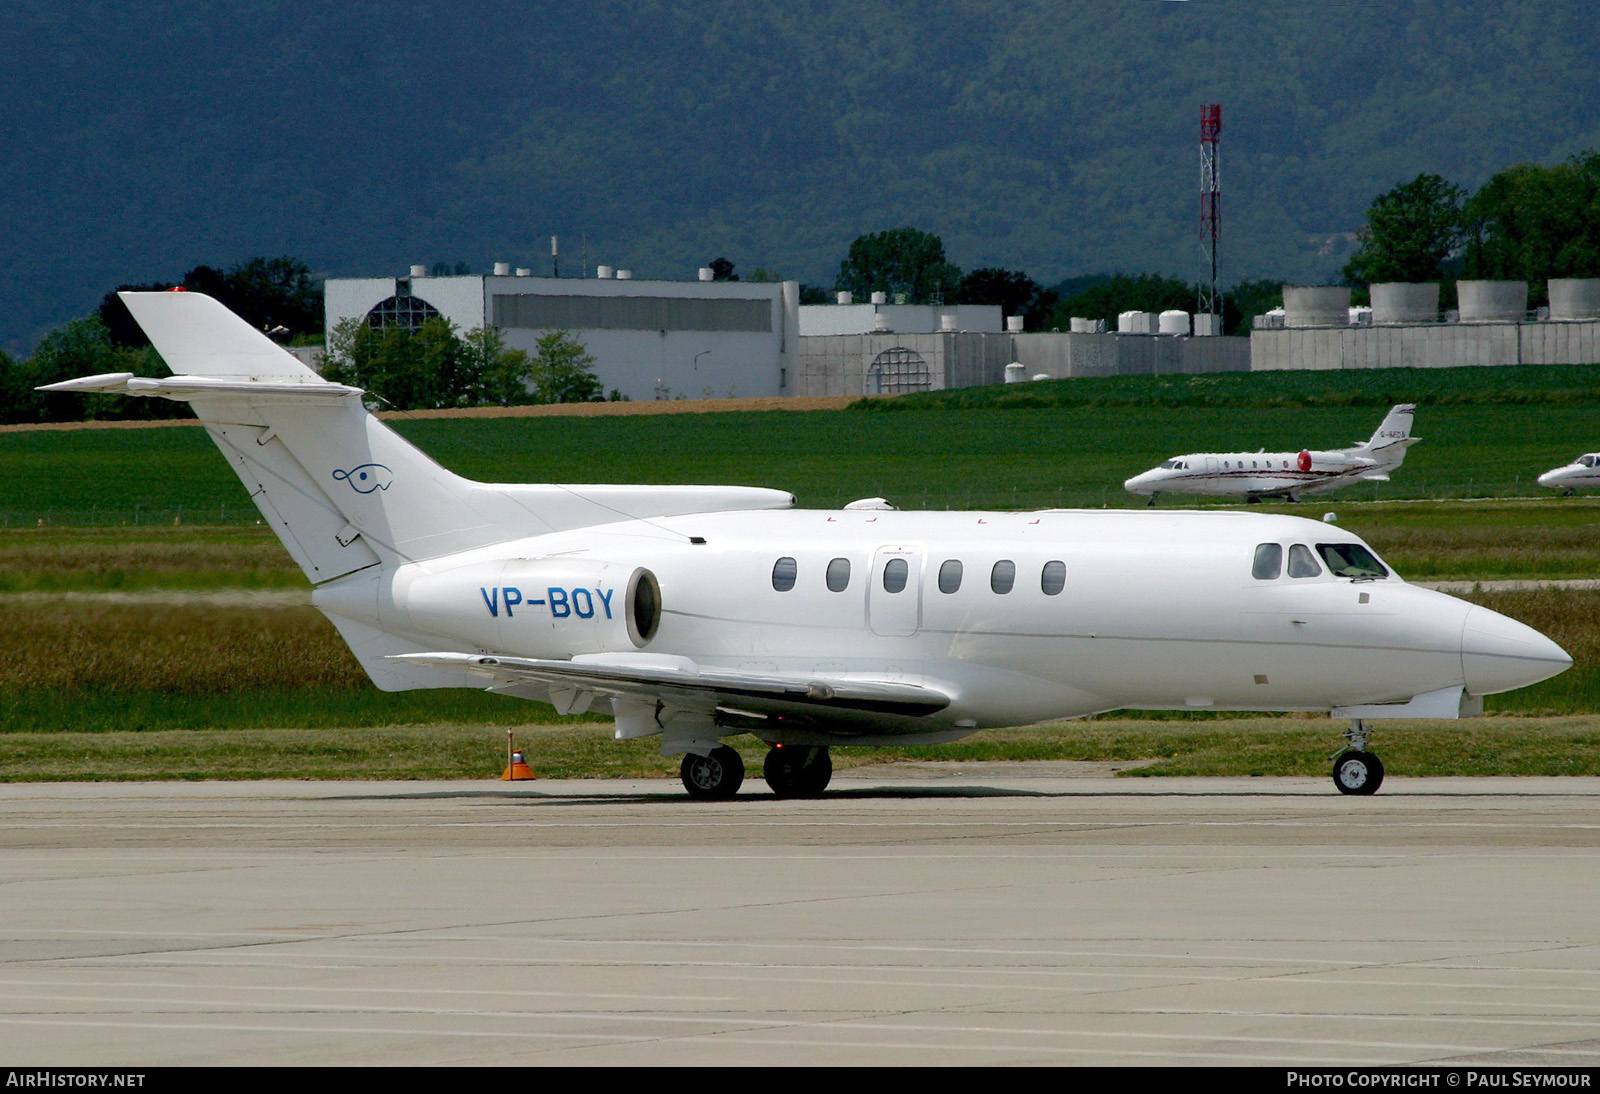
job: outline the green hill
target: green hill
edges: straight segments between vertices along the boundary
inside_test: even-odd
[[[916,0],[894,5],[753,5],[722,0],[637,0],[584,5],[412,2],[403,11],[368,0],[331,6],[171,4],[145,7],[18,0],[8,7],[0,64],[15,73],[0,120],[0,233],[11,261],[0,265],[0,348],[22,351],[46,328],[91,309],[108,288],[262,254],[293,253],[327,274],[399,274],[409,263],[465,260],[480,272],[495,258],[547,269],[549,235],[562,237],[564,272],[604,263],[679,279],[716,256],[828,285],[851,238],[908,223],[942,235],[957,265],[1022,268],[1044,283],[1104,269],[1195,275],[1198,108],[1223,103],[1224,278],[1325,279],[1338,271],[1371,197],[1424,170],[1473,188],[1510,162],[1551,161],[1600,143],[1600,116],[1591,111],[1600,26],[1585,5],[1509,0],[1190,2],[1075,0]]]

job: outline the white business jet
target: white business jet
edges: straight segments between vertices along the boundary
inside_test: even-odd
[[[1292,501],[1303,495],[1331,490],[1360,481],[1388,481],[1390,472],[1402,464],[1408,447],[1420,439],[1410,436],[1415,407],[1409,404],[1393,406],[1372,438],[1343,450],[1286,452],[1204,453],[1177,456],[1125,482],[1125,489],[1135,495],[1149,495],[1152,504],[1161,492],[1233,496],[1255,501],[1265,497],[1285,497]]]
[[[1583,454],[1570,463],[1543,473],[1538,477],[1537,482],[1541,486],[1570,493],[1577,489],[1600,488],[1600,453]]]
[[[120,294],[175,375],[157,379],[117,373],[52,384],[47,390],[122,393],[188,401],[314,589],[313,603],[332,621],[379,689],[477,688],[551,704],[562,712],[609,711],[618,738],[659,736],[663,755],[682,755],[682,784],[696,798],[728,798],[742,785],[743,762],[721,738],[749,732],[769,745],[764,777],[779,796],[820,794],[830,777],[829,746],[945,743],[986,727],[1028,724],[1122,708],[1328,712],[1352,722],[1333,774],[1343,793],[1374,792],[1384,771],[1367,746],[1366,718],[1455,717],[1480,707],[1480,696],[1533,683],[1565,670],[1571,658],[1543,635],[1505,616],[1401,581],[1353,534],[1302,518],[1217,512],[900,512],[877,507],[805,512],[782,490],[713,486],[513,485],[471,482],[439,466],[366,411],[359,389],[325,381],[212,299],[194,292]]]

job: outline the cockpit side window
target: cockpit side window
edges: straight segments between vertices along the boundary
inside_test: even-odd
[[[1251,576],[1258,580],[1277,580],[1282,573],[1283,549],[1279,543],[1263,543],[1256,547]]]
[[[1588,468],[1593,468],[1597,460],[1597,455],[1593,454],[1585,454],[1578,459],[1577,463],[1582,466]]]
[[[1317,544],[1317,550],[1327,565],[1329,572],[1337,577],[1350,578],[1386,578],[1390,572],[1364,545],[1347,543],[1343,544]]]
[[[1303,544],[1295,544],[1290,547],[1289,556],[1288,573],[1291,578],[1307,578],[1319,576],[1323,571],[1308,547]]]

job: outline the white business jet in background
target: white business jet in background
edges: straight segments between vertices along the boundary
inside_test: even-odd
[[[1570,463],[1543,473],[1538,477],[1537,482],[1541,486],[1570,493],[1577,489],[1600,488],[1600,453],[1583,454]]]
[[[1364,481],[1388,481],[1390,472],[1402,465],[1407,448],[1420,439],[1410,436],[1415,407],[1409,404],[1393,406],[1371,439],[1346,449],[1332,451],[1203,453],[1178,456],[1165,461],[1159,466],[1125,481],[1125,489],[1134,495],[1149,496],[1153,505],[1158,493],[1179,493],[1244,497],[1253,502],[1265,497],[1283,497],[1290,500]]]
[[[548,703],[561,712],[609,711],[618,738],[659,736],[663,755],[682,755],[681,781],[693,797],[728,798],[742,785],[743,761],[721,738],[748,732],[770,745],[763,775],[780,797],[820,794],[831,776],[830,746],[944,743],[985,727],[1016,726],[1122,708],[1327,712],[1352,721],[1333,778],[1345,794],[1376,791],[1384,769],[1367,747],[1366,718],[1458,716],[1481,708],[1481,696],[1533,683],[1565,670],[1571,658],[1543,635],[1502,615],[1402,581],[1357,536],[1304,518],[1217,512],[1060,511],[964,513],[794,509],[790,493],[750,487],[484,484],[448,472],[367,412],[359,389],[325,381],[214,300],[194,292],[120,294],[175,375],[156,379],[116,373],[53,384],[47,390],[121,393],[188,401],[314,589],[313,603],[332,621],[378,688],[477,688]]]

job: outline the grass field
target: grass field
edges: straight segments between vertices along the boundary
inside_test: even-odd
[[[500,771],[506,727],[528,736],[535,764],[547,775],[672,774],[677,764],[655,755],[656,741],[612,742],[604,719],[558,719],[545,707],[469,691],[377,692],[329,625],[295,595],[308,587],[201,429],[0,432],[0,778],[480,777]],[[1533,475],[1600,443],[1600,369],[1572,368],[1127,378],[975,390],[872,403],[867,410],[632,417],[449,419],[401,422],[396,427],[451,469],[489,481],[722,482],[785,487],[814,507],[880,494],[907,508],[1131,506],[1120,480],[1180,450],[1330,447],[1368,436],[1390,402],[1417,399],[1419,444],[1391,484],[1372,484],[1293,505],[1261,507],[1315,517],[1331,509],[1409,579],[1600,578],[1600,498],[1557,498],[1531,485]],[[1550,590],[1471,597],[1548,633],[1575,655],[1575,668],[1547,683],[1488,700],[1501,717],[1433,726],[1385,722],[1379,744],[1394,773],[1600,773],[1600,592]],[[841,766],[897,758],[1155,760],[1139,773],[1323,774],[1339,728],[1326,719],[1213,717],[1083,721],[1047,729],[990,733],[941,749],[839,751]],[[260,593],[265,599],[186,601],[172,594]],[[761,748],[743,738],[754,766]]]
[[[452,722],[410,727],[257,730],[243,729],[93,733],[69,732],[0,734],[0,781],[180,779],[495,779],[505,767],[505,728]],[[1105,717],[1020,730],[984,731],[955,744],[909,748],[833,748],[836,770],[907,760],[972,762],[1049,760],[1142,761],[1146,765],[1122,772],[1126,776],[1200,775],[1223,776],[1295,775],[1327,778],[1340,725],[1322,717],[1156,722]],[[1600,775],[1600,715],[1561,718],[1485,718],[1460,722],[1383,722],[1373,740],[1391,775]],[[515,724],[516,741],[540,777],[673,777],[679,760],[659,756],[655,739],[613,741],[608,726]],[[757,782],[765,746],[750,736],[729,738],[745,759],[748,780]]]
[[[1121,490],[1122,480],[1178,452],[1259,447],[1288,450],[1335,447],[1370,436],[1389,401],[1406,394],[1393,372],[1415,373],[1435,389],[1436,401],[1419,409],[1416,428],[1422,439],[1389,484],[1366,484],[1327,496],[1338,501],[1452,497],[1547,496],[1532,480],[1541,472],[1600,444],[1600,369],[1574,367],[1282,373],[1060,381],[1030,386],[1025,398],[998,387],[868,403],[897,410],[690,414],[641,417],[550,417],[437,419],[396,422],[397,429],[451,469],[488,481],[724,483],[781,487],[795,492],[802,505],[832,507],[859,497],[881,495],[906,509],[1140,505]],[[0,432],[0,526],[97,525],[253,523],[257,515],[234,477],[199,427],[140,429]],[[1567,383],[1541,402],[1522,398],[1538,378]],[[1257,393],[1255,400],[1218,401],[1241,386]],[[975,400],[972,407],[942,405],[939,399]],[[1180,399],[1161,393],[1180,384],[1188,394]],[[1056,392],[1066,405],[1036,406]]]

